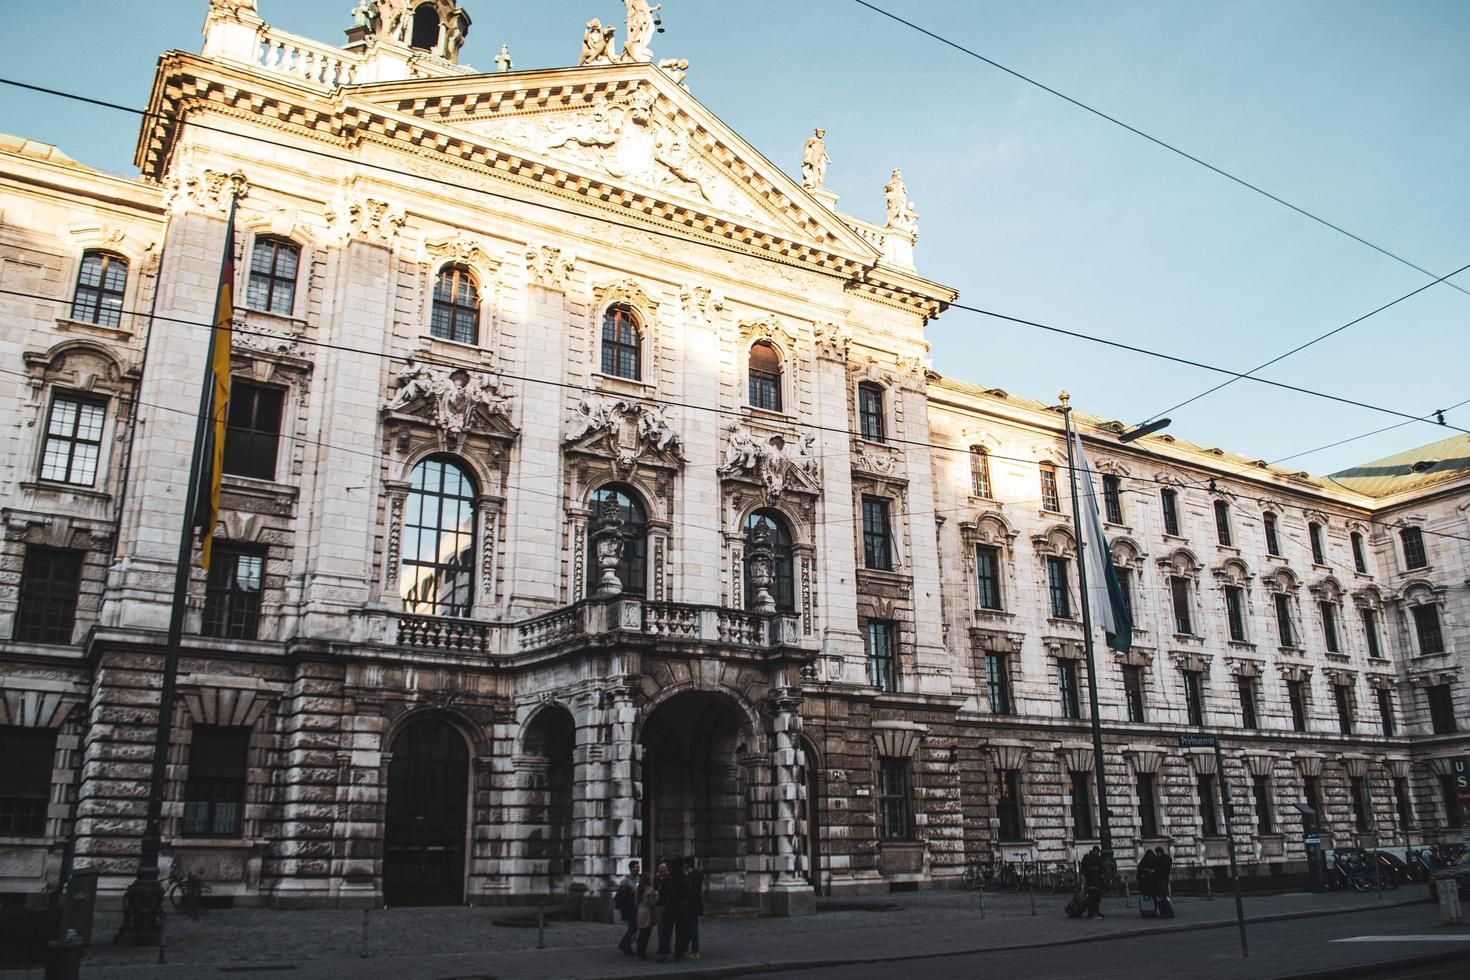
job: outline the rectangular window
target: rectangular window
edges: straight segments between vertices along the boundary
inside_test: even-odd
[[[989,610],[1002,610],[999,556],[998,548],[989,546],[976,546],[977,593],[978,608]]]
[[[1071,660],[1059,660],[1058,665],[1058,681],[1061,709],[1063,718],[1074,719],[1081,717],[1080,704],[1080,693],[1076,662]]]
[[[52,728],[0,726],[0,811],[0,836],[15,837],[41,837],[45,835],[47,811],[50,798],[57,730]]]
[[[1226,586],[1225,591],[1229,637],[1232,641],[1241,642],[1246,642],[1245,623],[1245,605],[1243,588],[1235,586]]]
[[[882,570],[892,570],[891,534],[889,520],[889,502],[883,499],[864,496],[862,501],[864,564],[867,569]]]
[[[1432,601],[1423,604],[1410,607],[1420,654],[1424,656],[1443,653],[1445,649],[1437,607]]]
[[[1292,621],[1289,596],[1284,593],[1274,593],[1273,600],[1275,609],[1280,645],[1284,647],[1292,647],[1296,646],[1295,632],[1293,628]]]
[[[1450,734],[1458,732],[1454,713],[1453,694],[1450,684],[1431,685],[1425,689],[1430,716],[1432,733],[1436,735]]]
[[[1005,653],[986,652],[986,665],[989,711],[995,715],[1008,715],[1012,712],[1008,660]]]
[[[1268,555],[1279,557],[1281,553],[1279,544],[1276,515],[1267,512],[1263,519],[1266,547]]]
[[[1350,777],[1350,792],[1354,815],[1355,827],[1358,831],[1366,831],[1369,826],[1369,820],[1364,777]]]
[[[25,550],[13,635],[13,639],[38,643],[65,645],[72,642],[83,563],[83,552],[30,545]]]
[[[1421,529],[1417,527],[1406,527],[1401,529],[1400,535],[1403,548],[1406,569],[1419,569],[1427,567],[1428,562]]]
[[[299,260],[299,248],[293,243],[278,239],[258,238],[254,245],[247,287],[246,307],[289,317],[292,313]]]
[[[1258,833],[1264,835],[1274,833],[1270,794],[1269,777],[1264,775],[1252,775],[1252,784]]]
[[[870,684],[883,692],[896,692],[898,688],[897,665],[897,652],[895,642],[895,625],[892,621],[868,620],[865,634]]]
[[[1352,532],[1350,539],[1355,569],[1359,573],[1367,573],[1366,559],[1363,535],[1359,532]]]
[[[201,632],[207,636],[231,639],[255,639],[257,634],[265,558],[265,549],[226,542],[215,542],[209,567]]]
[[[1445,826],[1450,829],[1460,829],[1464,823],[1463,809],[1458,800],[1458,780],[1454,775],[1441,775],[1439,779],[1446,819]]]
[[[1106,518],[1108,522],[1120,525],[1124,523],[1121,496],[1120,478],[1113,474],[1105,474],[1102,479]]]
[[[1180,527],[1177,506],[1177,492],[1171,489],[1163,489],[1161,493],[1161,502],[1165,534],[1175,536],[1180,536]]]
[[[1090,839],[1094,836],[1089,773],[1072,770],[1069,774],[1069,791],[1073,822],[1073,835],[1076,840]]]
[[[886,839],[908,839],[911,835],[910,807],[909,800],[910,764],[907,758],[882,757],[880,761],[879,805],[881,825],[881,836]]]
[[[1189,597],[1189,583],[1187,578],[1180,576],[1172,576],[1170,581],[1175,633],[1188,635],[1193,633],[1192,620]]]
[[[1130,569],[1123,566],[1114,565],[1113,568],[1116,576],[1123,605],[1129,614],[1130,622],[1136,622],[1132,601],[1131,578]]]
[[[1376,659],[1382,657],[1377,622],[1376,611],[1370,608],[1362,608],[1361,615],[1367,648],[1368,656]]]
[[[285,390],[278,387],[261,385],[235,376],[232,382],[222,468],[225,473],[263,480],[274,480],[281,429]]]
[[[1042,505],[1044,510],[1054,512],[1060,512],[1060,508],[1056,466],[1050,463],[1039,463]]]
[[[1141,838],[1157,838],[1159,834],[1155,785],[1155,773],[1138,773],[1136,779],[1136,791],[1139,808],[1139,830]]]
[[[879,386],[865,383],[858,386],[858,398],[860,433],[863,439],[875,442],[884,442],[886,438],[886,428],[883,407],[883,390]]]
[[[997,770],[997,798],[996,807],[998,822],[998,839],[1002,841],[1019,841],[1025,839],[1022,824],[1021,776],[1020,770]]]
[[[1230,521],[1229,504],[1223,500],[1215,500],[1214,505],[1214,510],[1217,533],[1217,540],[1219,545],[1227,547],[1232,546],[1232,535]]]
[[[1253,678],[1240,677],[1237,683],[1241,707],[1242,723],[1242,728],[1252,730],[1259,729],[1259,723],[1255,692],[1255,682]]]
[[[105,404],[99,401],[59,394],[53,398],[49,411],[39,479],[81,486],[93,486],[96,480],[105,416]]]
[[[1306,804],[1313,810],[1316,817],[1316,824],[1319,829],[1325,829],[1325,812],[1323,808],[1320,780],[1319,776],[1304,775],[1303,780],[1303,790]]]
[[[185,785],[183,831],[185,836],[220,837],[237,837],[241,835],[250,729],[245,727],[197,725],[193,728],[188,757],[188,777]]]
[[[1206,837],[1213,837],[1220,836],[1220,825],[1215,801],[1214,776],[1210,774],[1202,774],[1197,777],[1197,787],[1199,807],[1202,824],[1202,835]]]
[[[1068,558],[1048,555],[1047,560],[1048,585],[1051,614],[1054,619],[1071,619]]]
[[[972,492],[976,497],[992,498],[991,481],[988,460],[988,452],[982,446],[973,446],[970,451],[972,470]]]
[[[1128,721],[1138,723],[1146,722],[1145,687],[1142,667],[1134,665],[1124,665],[1122,668]]]
[[[1350,684],[1337,683],[1333,685],[1334,698],[1339,724],[1340,734],[1353,734],[1352,696]]]
[[[1376,698],[1382,731],[1384,737],[1392,737],[1396,735],[1396,728],[1394,714],[1392,692],[1386,688],[1379,688],[1376,692]]]
[[[1306,712],[1306,700],[1305,683],[1300,680],[1288,680],[1287,689],[1294,731],[1301,732],[1307,731]]]
[[[1326,565],[1322,525],[1315,523],[1309,523],[1308,530],[1313,563],[1317,565]]]
[[[1319,607],[1322,622],[1325,646],[1328,653],[1340,653],[1340,647],[1337,630],[1335,605],[1330,602],[1320,602]]]
[[[1200,672],[1191,670],[1182,670],[1183,687],[1188,723],[1194,726],[1203,726],[1203,705],[1202,680]]]
[[[1393,781],[1394,795],[1400,830],[1405,833],[1413,826],[1412,804],[1408,781],[1407,777],[1395,777]]]

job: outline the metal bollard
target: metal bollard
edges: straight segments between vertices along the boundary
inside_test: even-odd
[[[367,907],[363,909],[362,931],[360,957],[367,958],[370,956],[369,947],[369,915],[370,911]]]
[[[1028,890],[1030,897],[1030,913],[1033,917],[1037,914],[1035,900],[1035,881],[1034,877],[1028,877]]]
[[[545,929],[545,909],[544,900],[542,904],[538,906],[538,920],[537,949],[545,949],[545,939],[544,935]]]
[[[977,889],[980,905],[980,918],[982,921],[985,917],[984,887],[982,886]]]

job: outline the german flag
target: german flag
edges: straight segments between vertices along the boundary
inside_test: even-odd
[[[198,497],[197,521],[201,532],[201,566],[208,571],[211,558],[213,533],[219,514],[222,470],[231,380],[230,363],[232,344],[235,221],[236,217],[236,199],[232,196],[209,348],[210,394],[206,438]]]

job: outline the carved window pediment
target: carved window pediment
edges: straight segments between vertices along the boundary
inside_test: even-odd
[[[382,410],[385,422],[437,431],[444,448],[457,450],[470,435],[482,436],[498,442],[510,443],[518,437],[519,430],[511,420],[511,397],[502,394],[500,375],[488,371],[434,367],[411,358],[398,376]]]
[[[681,469],[685,461],[681,438],[673,426],[673,421],[662,406],[627,398],[596,394],[590,394],[580,399],[568,424],[564,440],[566,452],[607,460],[620,478],[625,478],[642,465],[671,471]]]
[[[819,496],[822,490],[820,454],[815,433],[809,432],[798,435],[776,430],[769,430],[737,422],[726,427],[726,440],[718,475],[727,483],[759,486],[768,501],[774,501],[789,493],[812,496]]]

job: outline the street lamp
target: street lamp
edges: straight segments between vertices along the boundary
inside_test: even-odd
[[[1167,427],[1172,422],[1168,417],[1141,424],[1125,432],[1119,436],[1119,442],[1124,444],[1129,443]]]

